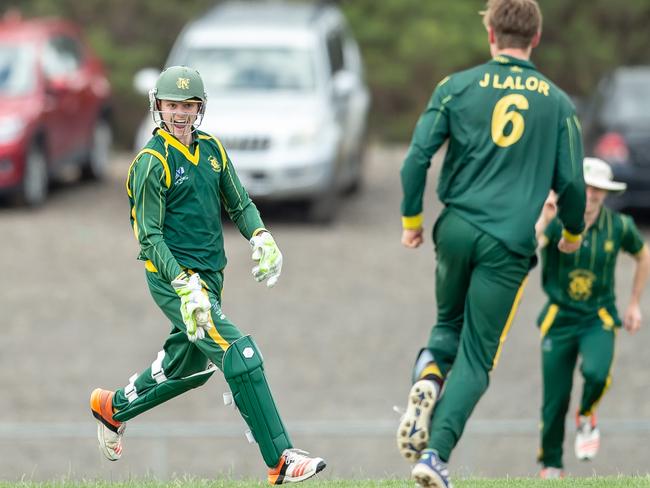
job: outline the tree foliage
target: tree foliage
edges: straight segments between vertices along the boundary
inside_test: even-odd
[[[373,96],[372,131],[375,136],[391,140],[405,140],[409,135],[435,84],[447,74],[483,62],[489,58],[487,38],[479,12],[485,5],[484,0],[339,0],[339,4],[344,11],[363,52],[367,77]],[[181,2],[149,0],[0,0],[21,9],[25,16],[55,15],[69,18],[81,24],[88,38],[108,68],[114,91],[118,140],[123,146],[130,147],[135,129],[146,109],[146,100],[132,89],[133,74],[143,66],[161,67],[174,40],[186,22],[200,15],[218,2],[214,0],[185,0]],[[540,70],[571,94],[583,97],[589,95],[603,74],[618,65],[650,64],[650,0],[539,0],[544,16],[542,44],[533,53],[533,60]]]

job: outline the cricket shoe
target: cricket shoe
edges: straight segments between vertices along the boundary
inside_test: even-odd
[[[404,458],[411,463],[415,463],[418,459],[420,453],[428,444],[431,419],[437,396],[437,391],[435,383],[429,380],[418,380],[411,388],[408,398],[406,412],[402,415],[397,432],[397,441],[398,449]]]
[[[435,451],[430,449],[423,450],[419,460],[412,469],[412,478],[417,482],[419,486],[426,488],[452,488],[452,484],[450,480],[447,463],[443,462]]]
[[[313,476],[324,469],[326,465],[325,461],[321,458],[317,457],[313,458],[307,456],[307,452],[297,449],[285,449],[282,454],[278,463],[274,468],[269,469],[268,474],[268,480],[270,484],[277,485],[287,483],[295,483],[303,481]]]
[[[114,396],[114,392],[97,388],[92,393],[90,399],[90,405],[93,416],[97,419],[98,424],[97,433],[99,448],[106,458],[111,461],[115,461],[119,460],[122,454],[122,439],[127,423],[114,420],[113,415],[112,401]]]
[[[564,472],[562,469],[555,467],[545,467],[541,470],[539,475],[541,479],[563,479],[565,476]]]
[[[581,416],[578,411],[576,418],[576,423],[577,429],[574,447],[576,456],[579,460],[588,461],[594,459],[598,452],[600,445],[600,432],[598,427],[595,413],[589,416]]]

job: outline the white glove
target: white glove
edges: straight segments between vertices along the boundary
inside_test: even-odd
[[[205,337],[205,333],[212,327],[209,317],[211,306],[207,293],[204,292],[201,285],[199,274],[195,273],[190,276],[189,280],[179,279],[172,282],[173,287],[181,299],[181,304],[180,308],[183,321],[186,326],[186,332],[190,342],[195,342]]]
[[[267,284],[268,288],[274,286],[280,277],[282,265],[282,254],[270,233],[265,231],[249,239],[253,251],[252,258],[257,264],[253,267],[252,272],[253,276],[256,281],[261,282],[268,279]]]

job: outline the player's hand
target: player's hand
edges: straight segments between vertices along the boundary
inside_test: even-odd
[[[563,253],[570,254],[576,252],[580,247],[582,243],[581,237],[579,240],[571,242],[562,237],[558,244],[558,249]]]
[[[172,286],[181,299],[181,304],[180,308],[183,321],[186,327],[186,333],[190,342],[195,342],[205,337],[205,333],[212,327],[209,317],[211,306],[209,298],[202,288],[200,281],[199,273],[191,274],[190,279],[180,279],[172,281]]]
[[[550,223],[557,214],[557,194],[551,189],[543,205],[542,210],[542,216],[546,224]]]
[[[423,242],[423,228],[419,227],[418,229],[403,229],[402,234],[401,242],[405,247],[410,248],[416,248],[420,246]]]
[[[252,273],[255,280],[259,282],[267,280],[267,287],[273,287],[277,282],[281,273],[283,259],[282,254],[279,249],[272,236],[269,232],[264,231],[257,235],[252,237],[249,241],[252,249],[252,260],[257,263],[252,269]]]
[[[625,329],[631,334],[635,333],[640,329],[642,316],[639,304],[637,303],[630,303],[625,313],[624,320],[623,324]]]

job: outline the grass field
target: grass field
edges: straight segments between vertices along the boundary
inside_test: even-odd
[[[556,487],[573,488],[631,488],[650,487],[650,476],[643,477],[604,477],[582,478],[567,478],[563,480],[546,480],[523,478],[491,479],[461,479],[453,480],[454,488],[552,488]],[[260,481],[237,481],[225,479],[208,480],[178,479],[170,482],[140,481],[120,482],[111,483],[104,481],[55,481],[39,483],[33,482],[0,482],[0,488],[254,488],[269,487],[267,483]],[[311,480],[303,484],[304,488],[389,488],[416,487],[415,483],[405,480],[360,480],[348,481],[344,480],[328,481]]]

